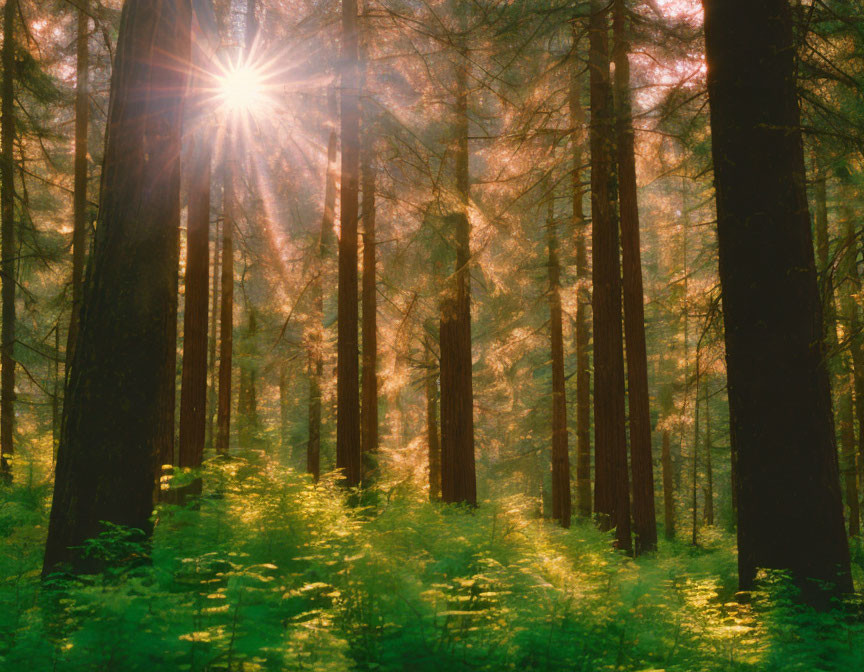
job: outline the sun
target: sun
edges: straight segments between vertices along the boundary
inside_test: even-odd
[[[226,69],[218,78],[218,98],[227,112],[235,114],[252,114],[266,103],[266,86],[264,74],[258,69],[248,64],[241,63]]]

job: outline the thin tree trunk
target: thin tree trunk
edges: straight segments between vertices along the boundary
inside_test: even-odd
[[[363,481],[373,478],[376,467],[376,454],[378,450],[378,405],[376,271],[376,206],[375,201],[376,179],[373,151],[373,144],[367,133],[367,138],[362,167],[363,219],[362,329],[362,393],[361,416],[361,447],[363,458]]]
[[[852,589],[848,544],[844,528],[828,374],[824,361],[823,327],[807,203],[792,18],[788,0],[767,0],[758,4],[743,0],[703,0],[712,140],[717,199],[720,275],[724,312],[731,428],[737,458],[739,581],[742,589],[752,588],[759,568],[786,570],[809,592],[808,578],[833,583],[843,593]]]
[[[75,572],[98,569],[98,561],[81,553],[82,543],[104,531],[103,521],[150,532],[156,465],[163,420],[163,402],[167,395],[164,363],[177,348],[170,336],[172,305],[177,285],[175,253],[180,214],[180,172],[178,148],[181,138],[181,112],[187,74],[176,65],[189,60],[189,16],[182,3],[127,0],[123,8],[113,74],[98,226],[77,342],[68,378],[54,492],[43,571],[46,576],[67,562]]]
[[[75,142],[74,167],[73,212],[72,255],[72,274],[71,278],[72,294],[71,318],[67,339],[66,358],[71,359],[78,333],[82,293],[85,253],[86,253],[88,154],[89,102],[89,0],[81,0],[78,11],[77,24],[77,69],[75,103]]]
[[[691,532],[691,544],[695,547],[698,543],[698,503],[697,499],[698,487],[698,462],[700,407],[699,401],[701,380],[701,338],[696,350],[695,392],[692,458],[691,485],[691,510],[692,516],[691,523],[692,527]]]
[[[181,387],[179,438],[179,467],[199,467],[202,462],[206,432],[208,345],[209,255],[211,174],[211,147],[206,128],[200,127],[193,132],[188,174],[188,201],[183,349]],[[196,30],[193,59],[202,70],[206,66],[203,36]],[[197,98],[205,85],[201,76],[196,78]]]
[[[336,461],[346,487],[357,487],[361,481],[361,461],[358,335],[358,240],[360,119],[359,102],[357,0],[342,0],[342,47],[341,134],[342,160],[338,284],[337,395],[337,432]]]
[[[670,442],[670,431],[664,427],[662,434],[662,447],[661,460],[664,498],[664,533],[667,540],[674,540],[675,536],[674,484],[674,479],[672,471],[671,449]]]
[[[705,524],[710,527],[714,525],[714,495],[713,472],[713,465],[712,452],[713,448],[711,432],[710,411],[710,399],[707,382],[704,386],[705,390],[705,451],[706,473],[705,510]]]
[[[431,338],[427,335],[424,340],[425,360],[426,365],[425,370],[426,426],[429,473],[429,495],[430,501],[438,501],[441,497],[441,454],[438,421],[438,389],[437,385],[438,369],[431,343]]]
[[[214,232],[213,241],[214,254],[212,280],[212,296],[209,333],[208,374],[209,385],[208,394],[208,411],[207,444],[210,449],[214,448],[215,432],[215,425],[217,406],[217,389],[216,368],[218,333],[217,335],[218,318],[220,307],[219,299],[220,271],[220,248],[221,239],[220,234],[221,228],[217,220]]]
[[[605,0],[592,0],[591,6],[589,67],[591,83],[591,125],[593,276],[594,356],[595,372],[594,407],[595,429],[595,510],[601,517],[602,529],[615,528],[618,549],[630,551],[632,547],[630,527],[629,486],[625,422],[625,387],[623,353],[621,272],[619,256],[619,241],[613,161],[615,143],[609,70],[608,23],[609,8]]]
[[[585,115],[581,102],[581,84],[575,66],[571,72],[569,105],[572,130],[572,152],[573,224],[574,228],[577,295],[575,332],[576,352],[577,488],[578,513],[583,517],[589,517],[592,512],[591,469],[591,426],[590,365],[589,348],[591,329],[588,314],[591,306],[590,279],[587,258],[587,238],[589,234],[583,211],[584,189],[582,182],[584,169]],[[574,42],[576,34],[574,27]]]
[[[474,442],[470,296],[470,226],[468,215],[470,191],[468,129],[467,56],[463,46],[456,71],[455,140],[455,174],[458,211],[452,214],[453,232],[452,243],[456,253],[456,267],[451,286],[441,304],[440,339],[441,397],[441,475],[442,501],[449,503],[464,503],[477,506]]]
[[[60,366],[61,353],[60,350],[60,340],[59,317],[58,321],[55,325],[54,330],[55,341],[54,346],[54,372],[53,391],[51,400],[52,422],[52,465],[56,463],[57,451],[60,438],[60,405],[61,389]]]
[[[562,310],[560,291],[560,274],[559,245],[554,214],[554,191],[548,195],[546,226],[547,230],[549,290],[548,295],[550,311],[550,345],[552,368],[552,487],[553,518],[565,528],[570,527],[571,511],[571,493],[564,360]]]
[[[280,420],[280,450],[283,460],[287,458],[290,445],[289,441],[290,411],[288,400],[289,387],[288,386],[288,368],[286,363],[281,361],[279,371],[279,398]]]
[[[614,0],[614,23],[615,45],[614,52],[617,119],[617,147],[622,255],[624,317],[626,351],[633,500],[633,522],[635,537],[635,551],[637,555],[656,550],[657,539],[649,400],[642,271],[635,157],[635,143],[630,95],[629,34],[624,0]]]
[[[234,165],[232,159],[228,157],[224,166],[223,191],[223,216],[221,274],[220,338],[219,359],[216,452],[221,455],[227,455],[230,443],[232,366],[233,346],[233,310],[234,276],[233,233],[235,224],[236,208],[234,186]]]
[[[18,0],[6,0],[3,17],[2,76],[2,89],[0,105],[0,177],[0,236],[2,240],[2,262],[0,266],[2,281],[2,328],[0,332],[0,477],[7,481],[12,477],[10,460],[14,454],[14,427],[15,371],[14,349],[15,337],[15,312],[16,226],[14,216],[14,142],[15,132],[14,83],[16,76],[14,49],[15,42],[14,25],[18,7]]]

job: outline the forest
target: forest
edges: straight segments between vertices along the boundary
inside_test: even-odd
[[[0,670],[12,672],[166,671],[501,672],[823,672],[864,670],[864,0],[4,0],[0,54]]]

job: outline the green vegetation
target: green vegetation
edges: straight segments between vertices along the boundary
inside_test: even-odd
[[[204,497],[189,506],[161,505],[149,555],[130,531],[115,527],[87,545],[87,552],[111,560],[105,573],[39,583],[49,491],[34,465],[29,481],[3,491],[0,506],[0,667],[5,670],[465,670],[854,670],[864,662],[864,626],[842,609],[820,614],[793,603],[783,581],[769,582],[769,589],[737,602],[733,538],[716,530],[706,531],[701,548],[661,542],[659,553],[634,560],[610,549],[608,538],[584,521],[566,531],[535,515],[538,501],[502,494],[472,510],[421,501],[412,490],[382,483],[374,506],[348,506],[345,493],[326,477],[319,485],[256,454],[206,464]],[[855,579],[864,572],[859,551]]]

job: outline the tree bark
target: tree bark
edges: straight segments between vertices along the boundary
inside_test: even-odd
[[[363,457],[363,472],[362,477],[364,482],[374,477],[376,454],[378,450],[378,387],[377,364],[376,233],[376,206],[375,202],[376,174],[373,154],[374,148],[368,133],[362,166],[363,220],[363,265],[362,288],[362,393],[361,416],[361,449]]]
[[[342,0],[342,46],[341,137],[342,156],[340,228],[338,272],[338,304],[337,311],[338,327],[337,350],[337,432],[336,461],[346,487],[357,487],[361,481],[361,460],[358,337],[358,241],[360,118],[359,101],[357,0]]]
[[[707,381],[704,386],[705,390],[705,451],[706,473],[705,508],[705,524],[710,527],[714,525],[714,494],[713,471],[713,457],[712,455],[713,445],[711,433],[710,410],[710,399]]]
[[[550,193],[548,197],[546,226],[547,230],[549,287],[548,296],[550,311],[550,345],[552,368],[552,489],[553,517],[563,528],[569,528],[571,519],[571,499],[570,474],[564,361],[562,311],[560,291],[560,272],[559,245],[554,216],[554,193]]]
[[[2,91],[0,95],[0,179],[0,237],[2,241],[2,261],[0,267],[2,278],[2,329],[0,333],[0,476],[5,480],[10,479],[12,474],[10,460],[14,454],[15,361],[14,356],[15,330],[15,313],[16,227],[14,211],[15,192],[14,183],[14,153],[15,121],[14,98],[16,73],[14,47],[16,41],[14,27],[18,4],[17,0],[6,0],[3,17],[2,71]]]
[[[199,467],[202,462],[206,430],[207,397],[208,338],[209,260],[211,169],[212,148],[208,136],[209,129],[201,125],[202,120],[193,120],[195,127],[191,140],[192,144],[188,170],[188,201],[183,350],[181,384],[180,417],[178,446],[180,467]],[[195,30],[193,45],[193,59],[197,64],[196,71],[204,72],[206,67],[206,48],[203,34]],[[201,75],[195,79],[196,97],[200,99],[206,85]]]
[[[44,576],[68,563],[73,571],[91,571],[99,567],[94,559],[81,553],[81,544],[103,531],[103,521],[130,527],[146,534],[150,531],[157,458],[165,396],[164,363],[176,346],[169,335],[177,282],[175,258],[180,209],[180,179],[179,152],[182,102],[187,73],[176,65],[189,60],[189,15],[185,2],[127,0],[123,9],[113,75],[98,226],[81,316],[80,330],[68,378],[61,439],[43,571]]]
[[[571,71],[569,104],[572,133],[571,145],[572,154],[573,224],[574,229],[577,296],[575,326],[576,370],[577,498],[579,516],[588,517],[592,514],[591,471],[591,433],[590,358],[589,353],[591,328],[588,314],[591,306],[590,279],[587,258],[587,238],[589,234],[583,211],[584,190],[583,183],[585,130],[585,114],[581,102],[581,83],[575,67]],[[574,27],[574,52],[577,47]]]
[[[223,215],[221,275],[220,336],[218,386],[216,454],[227,455],[230,443],[232,366],[233,350],[233,310],[234,276],[233,233],[235,224],[236,212],[234,185],[234,162],[229,156],[224,165],[223,192]]]
[[[639,220],[635,155],[635,140],[632,118],[629,57],[630,43],[625,4],[624,0],[614,0],[614,23],[615,45],[614,49],[617,133],[617,163],[618,169],[623,281],[624,325],[626,344],[627,381],[633,497],[633,525],[635,537],[635,551],[637,555],[656,550],[657,539],[648,383],[648,375]]]
[[[72,254],[72,273],[71,277],[72,301],[70,324],[67,338],[66,359],[70,361],[78,334],[83,282],[88,208],[87,197],[88,163],[89,93],[89,0],[81,0],[78,11],[77,24],[77,68],[75,102],[75,140],[74,163],[73,213]]]
[[[452,244],[456,253],[456,265],[451,285],[441,303],[440,339],[441,399],[441,478],[442,500],[447,503],[462,503],[477,506],[474,442],[470,296],[470,226],[468,215],[470,192],[468,129],[467,57],[463,47],[459,55],[460,61],[456,68],[455,138],[455,171],[457,210],[449,218],[452,223]]]
[[[601,517],[601,526],[605,529],[615,528],[617,548],[628,551],[632,548],[630,527],[629,484],[625,421],[625,393],[622,321],[622,295],[615,179],[612,166],[615,146],[609,69],[608,24],[609,8],[605,0],[591,0],[589,69],[591,82],[591,115],[590,136],[592,172],[593,306],[595,383],[594,400],[595,435],[595,510]]]
[[[220,269],[220,226],[217,219],[214,231],[213,242],[214,254],[212,278],[212,296],[210,318],[208,353],[208,375],[209,385],[207,402],[208,406],[207,445],[210,449],[214,449],[215,433],[215,423],[217,412],[217,392],[218,386],[216,376],[217,344],[218,340],[217,328],[220,305],[219,299]]]
[[[743,590],[753,587],[758,568],[786,570],[803,586],[810,578],[832,583],[841,591],[852,590],[848,545],[844,528],[828,373],[824,362],[823,327],[808,210],[796,80],[796,58],[790,7],[786,0],[768,0],[756,4],[743,0],[703,0],[712,140],[717,198],[720,277],[724,310],[731,430],[737,460],[739,581]]]

